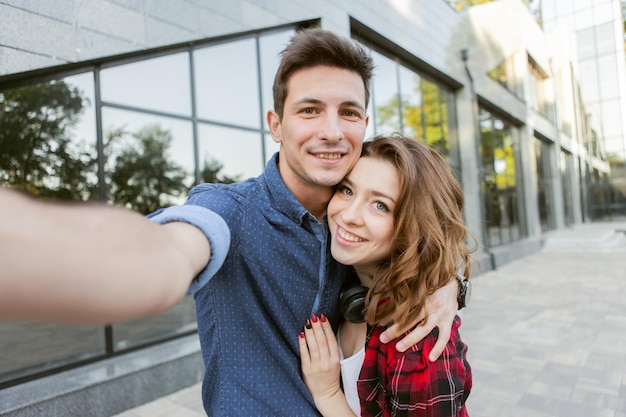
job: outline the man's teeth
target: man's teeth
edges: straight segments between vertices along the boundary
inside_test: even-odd
[[[324,153],[322,154],[317,154],[317,157],[323,159],[340,159],[342,155],[338,153]]]
[[[341,229],[339,229],[338,232],[339,236],[343,239],[352,242],[360,242],[364,240],[348,233],[345,231]]]

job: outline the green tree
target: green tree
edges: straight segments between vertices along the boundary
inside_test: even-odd
[[[400,111],[400,107],[405,108],[409,105],[405,100],[400,104],[400,94],[395,94],[387,104],[382,104],[376,107],[376,111],[378,130],[382,132],[401,131]]]
[[[115,156],[112,170],[109,176],[109,196],[113,203],[123,205],[144,214],[152,212],[159,208],[173,204],[173,198],[177,197],[182,198],[189,188],[185,183],[188,175],[184,168],[169,160],[167,156],[172,140],[171,133],[157,125],[147,125],[132,136],[133,140],[121,147]],[[115,139],[123,135],[119,129],[116,133],[108,135],[109,139],[107,146],[111,149],[111,145]]]
[[[408,136],[423,141],[435,149],[444,157],[449,156],[447,110],[445,100],[438,85],[415,75],[415,95],[420,100],[413,102],[397,94],[392,97],[389,102],[376,107],[377,120],[380,131],[401,131]],[[400,119],[400,109],[402,109],[402,119]]]
[[[417,82],[415,84],[417,89],[421,90],[422,101],[420,106],[409,105],[404,108],[404,119],[406,127],[412,131],[412,136],[423,141],[435,149],[444,157],[449,154],[447,116],[447,110],[445,100],[441,95],[442,91],[435,83],[422,79],[420,84],[420,77],[416,75]]]
[[[96,169],[95,142],[90,147],[83,142],[73,142],[70,132],[72,127],[76,125],[86,103],[77,88],[73,88],[60,80],[0,92],[0,180],[17,188],[24,189],[35,195],[54,198],[86,200],[90,198],[95,186],[94,173]]]
[[[223,164],[216,160],[211,158],[212,159],[205,159],[200,175],[203,182],[208,183],[221,183],[228,184],[240,181],[241,176],[231,177],[224,175],[219,175],[219,172],[223,169]]]

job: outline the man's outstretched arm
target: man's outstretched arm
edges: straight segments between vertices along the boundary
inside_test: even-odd
[[[157,313],[170,308],[183,298],[192,280],[207,264],[211,255],[210,245],[204,233],[194,226],[180,222],[157,225],[139,214],[126,209],[98,204],[57,204],[41,202],[0,186],[0,320],[40,320],[69,323],[107,323],[127,320]]]

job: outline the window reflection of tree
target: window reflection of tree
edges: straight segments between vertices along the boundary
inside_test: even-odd
[[[98,197],[96,138],[89,144],[72,136],[72,131],[79,121],[84,109],[91,104],[81,93],[79,89],[61,80],[43,83],[0,92],[0,182],[41,197],[69,200],[91,200]],[[104,147],[108,196],[109,202],[125,206],[144,214],[175,203],[183,198],[192,185],[189,173],[168,155],[173,141],[172,133],[156,125],[147,125],[132,134],[121,127],[109,129],[105,134]],[[214,160],[206,160],[201,171],[201,179],[206,182],[235,182],[240,179],[219,174],[223,165]]]
[[[72,139],[70,131],[76,125],[85,106],[89,104],[81,95],[80,91],[60,80],[50,82],[10,90],[0,93],[0,103],[2,107],[0,114],[0,181],[38,196],[69,200],[90,200],[95,194],[96,181],[95,176],[97,158],[95,148],[95,140],[90,144]]]
[[[174,139],[170,131],[156,124],[147,124],[134,133],[126,132],[124,127],[108,129],[104,146],[107,157],[106,181],[109,189],[108,196],[110,201],[115,204],[123,205],[144,214],[150,213],[162,207],[173,205],[182,200],[193,185],[189,178],[193,177],[185,168],[174,161],[169,154]],[[201,171],[201,181],[208,182],[233,183],[240,179],[219,174],[224,165],[213,159],[204,161]]]
[[[106,177],[109,188],[109,200],[116,204],[123,205],[141,213],[146,214],[173,203],[172,198],[184,196],[190,185],[184,183],[188,175],[185,169],[168,157],[169,152],[173,138],[170,132],[155,124],[145,126],[129,136],[121,129],[115,129],[108,132],[105,153],[110,153],[107,164],[113,168],[107,171]]]
[[[219,172],[223,169],[223,164],[213,158],[206,158],[203,163],[203,167],[200,174],[202,181],[206,183],[222,183],[227,184],[237,182],[241,180],[241,175],[230,177],[226,175],[220,175]]]
[[[403,130],[405,134],[419,140],[423,141],[436,150],[446,159],[449,155],[447,116],[447,110],[445,100],[445,92],[436,84],[423,79],[419,74],[412,74],[414,79],[410,90],[407,94],[396,94],[386,103],[382,103],[376,106],[377,119],[379,126],[379,131],[398,131]]]

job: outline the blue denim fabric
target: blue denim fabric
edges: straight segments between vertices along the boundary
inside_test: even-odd
[[[278,171],[277,153],[260,176],[237,184],[201,184],[192,190],[185,205],[176,208],[175,219],[195,224],[203,230],[214,247],[210,264],[194,285],[200,286],[195,292],[198,328],[206,370],[203,383],[203,399],[206,412],[211,416],[318,416],[317,411],[300,376],[298,337],[311,313],[324,313],[334,325],[338,323],[337,299],[347,269],[330,258],[327,225],[321,223],[300,204],[286,187]],[[204,218],[201,211],[188,206],[203,207],[218,215],[230,229],[230,241],[219,236],[224,234],[220,220]],[[223,263],[219,265],[221,253],[227,252],[217,246],[230,244]],[[153,219],[166,218],[168,208],[157,214]]]

